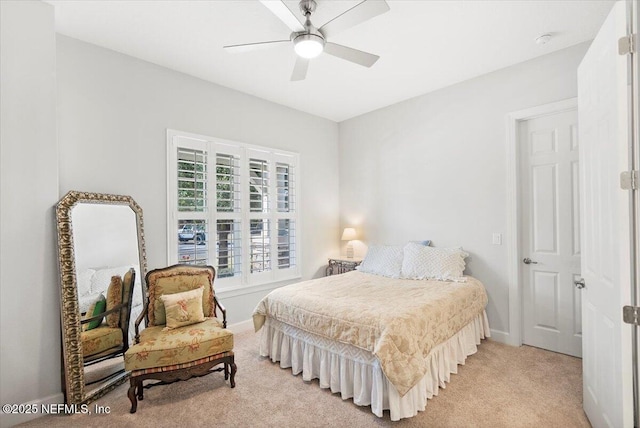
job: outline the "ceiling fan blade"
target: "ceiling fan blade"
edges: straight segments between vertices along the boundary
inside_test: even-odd
[[[297,57],[293,72],[291,76],[291,81],[296,81],[305,80],[307,72],[309,63],[308,59],[300,57]]]
[[[388,4],[383,0],[365,0],[352,8],[334,18],[319,28],[320,32],[327,38],[330,38],[342,31],[351,27],[355,26],[372,18],[386,12],[390,9]]]
[[[282,21],[286,25],[294,32],[304,31],[304,26],[297,18],[291,10],[287,7],[283,1],[279,0],[260,0],[260,2]]]
[[[223,46],[223,48],[230,52],[236,53],[252,51],[271,47],[277,44],[284,43],[290,43],[290,40],[278,40],[276,41],[269,41],[252,43],[244,44],[231,45]]]
[[[379,56],[341,45],[333,43],[327,42],[324,48],[324,52],[342,59],[367,67],[371,67],[379,58]]]

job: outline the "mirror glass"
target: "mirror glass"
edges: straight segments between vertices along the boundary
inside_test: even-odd
[[[126,379],[122,356],[128,345],[132,343],[135,333],[134,324],[143,307],[144,288],[142,279],[146,271],[146,265],[142,227],[142,211],[132,198],[127,196],[74,192],[69,192],[60,202],[57,208],[62,298],[63,358],[65,381],[63,386],[67,403],[83,403],[97,398],[113,388]],[[97,309],[96,302],[107,298],[109,286],[114,276],[125,279],[125,274],[132,269],[136,273],[131,296],[131,306],[123,305],[128,310],[115,313],[116,318],[115,325],[108,325],[106,317],[92,322],[82,321],[109,308]]]

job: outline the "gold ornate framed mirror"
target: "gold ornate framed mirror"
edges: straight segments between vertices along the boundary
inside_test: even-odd
[[[96,304],[90,306],[88,302],[96,299],[97,294],[104,294],[113,276],[124,276],[128,272],[135,271],[132,295],[130,299],[128,316],[134,323],[136,315],[132,310],[141,311],[146,292],[143,279],[147,271],[142,209],[130,196],[70,191],[57,204],[56,211],[60,283],[61,289],[61,313],[63,364],[63,390],[67,404],[78,404],[90,402],[110,391],[127,378],[128,374],[120,366],[116,356],[111,357],[109,353],[98,361],[101,365],[97,370],[87,356],[88,344],[83,351],[83,338],[86,345],[85,325]],[[122,341],[131,341],[133,335],[124,328],[120,336]]]

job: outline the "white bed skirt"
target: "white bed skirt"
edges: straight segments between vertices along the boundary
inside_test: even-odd
[[[259,353],[275,362],[279,361],[282,368],[291,368],[294,375],[302,373],[304,381],[319,379],[320,388],[330,388],[333,393],[340,393],[343,399],[353,398],[354,403],[361,406],[371,406],[372,412],[382,418],[384,410],[389,409],[391,421],[415,416],[418,412],[425,410],[427,400],[438,394],[438,387],[445,388],[451,373],[457,373],[457,364],[464,364],[466,357],[477,352],[477,346],[484,337],[491,337],[486,312],[482,313],[450,339],[434,348],[426,358],[429,369],[426,374],[405,396],[401,397],[394,386],[390,383],[384,374],[376,357],[370,352],[351,345],[339,343],[301,330],[268,317],[262,331]]]

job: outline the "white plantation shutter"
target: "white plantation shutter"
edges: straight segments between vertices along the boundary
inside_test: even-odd
[[[258,149],[249,148],[246,150],[247,158],[248,179],[246,187],[249,207],[248,217],[250,222],[249,245],[250,267],[249,275],[253,279],[264,280],[272,277],[272,245],[273,235],[271,217],[273,212],[271,205],[272,199],[272,177],[271,172],[273,168],[270,152]]]
[[[276,162],[276,181],[277,203],[277,212],[294,212],[295,208],[294,204],[295,198],[295,177],[292,165],[280,162]]]
[[[168,131],[168,191],[169,243],[168,247],[169,263],[210,264],[216,267],[219,289],[235,288],[279,280],[299,277],[297,190],[298,156],[294,154],[176,131]]]
[[[239,277],[242,272],[242,232],[240,220],[226,219],[218,219],[216,222],[216,234],[217,238],[216,257],[217,274],[218,278],[222,278]]]
[[[288,269],[296,266],[296,247],[295,224],[294,220],[286,219],[278,219],[277,264],[278,269]]]
[[[249,158],[249,186],[248,190],[249,196],[249,204],[250,212],[255,213],[269,213],[269,182],[270,178],[269,171],[269,161],[262,159]]]
[[[275,185],[277,198],[276,205],[277,212],[276,216],[277,220],[277,240],[276,244],[277,258],[277,267],[279,270],[290,269],[295,269],[297,265],[297,245],[296,227],[295,229],[297,215],[296,210],[296,172],[297,160],[293,157],[280,154],[274,155],[275,161],[276,178]]]
[[[216,153],[216,208],[218,213],[229,212],[241,212],[241,195],[240,172],[240,159],[237,155],[221,153]]]
[[[202,150],[179,148],[177,149],[178,189],[178,210],[190,212],[201,212],[206,210],[207,202],[207,152]]]
[[[234,278],[233,283],[238,285],[241,281],[243,270],[242,232],[243,228],[242,209],[242,166],[241,151],[236,147],[225,144],[213,144],[216,152],[216,211],[215,215],[216,223],[216,246],[214,262],[217,269],[217,278]]]
[[[207,265],[209,260],[208,229],[208,202],[209,198],[208,187],[209,172],[208,161],[208,153],[206,146],[196,141],[184,140],[183,145],[174,147],[176,159],[175,165],[176,169],[175,182],[177,204],[173,219],[170,223],[173,230],[177,230],[177,241],[172,247],[177,256],[177,262],[186,264]]]
[[[271,231],[269,219],[250,219],[250,246],[251,268],[250,272],[253,274],[258,273],[267,272],[271,270]]]

